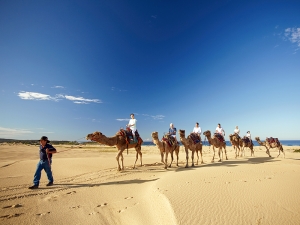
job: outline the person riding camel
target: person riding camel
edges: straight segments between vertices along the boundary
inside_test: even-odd
[[[225,132],[223,128],[222,128],[220,123],[218,123],[218,126],[216,128],[216,134],[220,135],[223,139],[224,143],[225,141]]]
[[[170,125],[169,131],[169,135],[173,137],[175,141],[174,142],[173,144],[178,143],[176,137],[176,133],[177,131],[172,122]]]
[[[128,125],[126,126],[129,127],[132,132],[133,138],[134,139],[135,139],[135,135],[136,129],[137,131],[136,124],[137,120],[134,118],[134,114],[132,114],[134,113],[130,114],[131,118],[129,121]]]
[[[234,133],[238,138],[239,140],[240,138],[239,133],[240,135],[240,131],[237,125],[235,129],[234,128]]]

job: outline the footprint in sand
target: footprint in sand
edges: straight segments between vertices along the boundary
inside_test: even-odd
[[[18,208],[23,206],[21,204],[17,204],[15,205],[7,206],[3,207],[3,209],[6,208]]]
[[[76,209],[82,207],[79,205],[77,206],[68,207],[71,209]]]
[[[123,199],[132,199],[134,197],[126,197]]]
[[[127,208],[126,206],[124,209],[116,211],[119,213],[120,213],[124,212]]]
[[[74,191],[66,193],[67,195],[71,195],[76,193],[76,191]]]
[[[8,215],[0,216],[0,218],[5,218],[9,219],[10,218],[17,217],[23,214],[24,213],[15,213],[17,214],[12,214]]]
[[[97,206],[98,207],[103,207],[107,205],[107,203],[104,203]]]
[[[49,212],[45,212],[47,213],[43,213],[35,214],[38,216],[43,216],[51,213]]]

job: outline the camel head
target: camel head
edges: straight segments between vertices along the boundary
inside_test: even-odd
[[[86,136],[86,140],[96,141],[97,140],[102,136],[104,135],[100,132],[96,131],[96,132],[89,134]]]
[[[229,136],[230,141],[232,141],[234,136],[235,135],[231,134]]]
[[[179,133],[180,137],[185,137],[185,130],[179,130]]]
[[[208,130],[203,133],[206,137],[211,137],[211,132]]]
[[[259,137],[255,137],[255,140],[260,141],[260,138]]]
[[[154,140],[157,140],[158,138],[158,132],[155,131],[154,133],[153,131],[151,135]]]

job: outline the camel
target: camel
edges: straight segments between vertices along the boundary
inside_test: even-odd
[[[136,150],[136,159],[133,168],[135,168],[136,163],[138,159],[138,155],[140,155],[140,159],[141,165],[142,167],[142,157],[141,146],[143,142],[143,141],[137,143],[131,144],[127,144],[126,140],[124,136],[122,136],[120,132],[118,132],[112,137],[107,137],[100,132],[97,131],[95,132],[87,135],[86,138],[88,140],[95,141],[102,144],[110,146],[114,146],[118,149],[118,153],[116,157],[118,164],[117,170],[119,171],[124,170],[123,156],[123,152],[126,148],[128,154],[128,148],[135,148]],[[121,156],[121,160],[122,168],[120,165],[119,159]]]
[[[262,146],[266,146],[264,147],[268,150],[266,152],[269,156],[270,157],[271,157],[269,149],[272,148],[278,148],[279,152],[278,156],[277,157],[281,154],[280,153],[281,150],[284,155],[284,159],[285,158],[285,154],[281,143],[280,142],[276,142],[270,143],[267,141],[261,142],[259,137],[255,137],[256,141]]]
[[[177,157],[177,162],[176,164],[178,168],[179,164],[178,166],[179,155],[179,149],[180,147],[178,143],[174,143],[174,145],[173,146],[169,146],[169,144],[165,141],[160,141],[158,137],[158,132],[152,132],[151,137],[152,135],[153,141],[153,143],[157,146],[160,151],[161,157],[161,162],[166,166],[163,168],[167,169],[168,168],[166,167],[171,167],[173,160],[173,154],[174,150]],[[168,161],[168,156],[169,152],[171,155],[171,162],[168,166],[167,159]],[[165,162],[163,159],[164,157],[164,153],[165,155]]]
[[[217,137],[213,137],[212,139],[211,134],[212,133],[208,130],[203,133],[206,137],[207,138],[209,143],[213,146],[213,149],[214,153],[213,158],[211,162],[214,162],[215,154],[215,147],[218,148],[219,148],[218,154],[220,159],[219,158],[219,162],[221,162],[223,158],[223,153],[222,148],[224,148],[226,159],[227,160],[228,160],[227,156],[226,147],[226,142],[224,142],[220,141]],[[221,160],[220,153],[222,150],[222,158]]]
[[[200,152],[201,160],[201,164],[203,164],[202,151],[202,144],[201,140],[199,143],[194,144],[194,142],[189,135],[186,139],[185,136],[185,130],[179,130],[179,133],[181,142],[185,148],[186,156],[186,164],[185,168],[188,168],[188,158],[189,160],[188,154],[188,150],[189,148],[191,152],[192,150],[192,167],[194,167],[194,154],[196,151],[197,157],[197,161],[196,165],[198,165],[199,158],[198,151]]]
[[[242,142],[241,138],[238,138],[236,134],[230,134],[229,137],[231,144],[236,151],[235,152],[236,156],[235,157],[236,159],[239,155],[241,150],[240,147],[242,147]],[[242,157],[242,153],[241,151],[241,155]]]
[[[236,134],[231,134],[229,135],[230,141],[233,147],[236,151],[236,157],[234,158],[237,158],[241,151],[241,158],[243,155],[243,151],[245,157],[245,153],[244,149],[245,147],[249,147],[251,151],[251,156],[254,156],[254,152],[253,147],[254,146],[252,142],[248,141],[245,140],[246,137],[242,138],[238,138]]]
[[[242,154],[244,151],[244,155],[245,157],[245,153],[244,148],[246,147],[250,148],[251,154],[251,156],[254,156],[254,151],[253,149],[254,145],[252,141],[246,141],[247,137],[245,135],[243,139],[240,140],[242,140],[241,144],[242,142]]]

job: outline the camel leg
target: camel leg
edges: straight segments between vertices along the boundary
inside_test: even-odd
[[[123,153],[122,151],[120,157],[121,155],[121,166],[122,164],[121,169],[124,170],[124,165],[123,161],[124,161]]]
[[[226,160],[228,160],[226,148],[226,144],[224,147],[224,148]]]
[[[171,154],[171,164],[170,162],[169,167],[171,167],[173,160],[173,152],[175,151],[173,151],[169,154]]]
[[[218,152],[219,157],[219,161],[217,162],[221,162],[223,158],[223,154],[222,147],[219,147]],[[221,152],[222,154],[222,159],[221,156]]]
[[[186,164],[185,168],[188,168],[188,160],[189,158],[188,153],[188,149],[189,148],[185,147],[186,157]]]
[[[255,157],[254,156],[254,153],[253,144],[250,149],[251,151],[251,156]]]
[[[178,167],[179,165],[178,166],[179,156],[179,146],[177,150],[176,149],[177,162],[176,166]]]
[[[133,166],[133,169],[135,169],[136,163],[138,159],[138,151],[136,151],[136,158],[135,162]]]
[[[192,167],[194,167],[194,155],[195,151],[192,151],[192,158],[191,156],[192,162]]]
[[[214,153],[213,158],[211,162],[214,162],[215,154],[215,147],[213,145],[213,149]]]
[[[197,160],[196,165],[198,165],[199,157],[198,150],[195,150],[197,155]]]
[[[143,165],[142,162],[142,155],[141,148],[140,148],[138,153],[140,156],[141,167]]]
[[[235,146],[233,146],[233,147],[235,151],[235,155],[236,153],[235,160],[238,156],[239,152],[237,147]]]
[[[165,158],[165,167],[163,168],[167,169],[167,165],[169,164],[167,164],[168,154],[170,152],[166,151]]]
[[[284,155],[284,159],[285,158],[285,154],[283,150],[283,148],[284,147],[280,146],[277,148],[279,149],[279,153],[277,157],[279,157],[280,153],[281,150]]]
[[[265,152],[267,153],[269,157],[271,157],[269,149],[266,147],[267,151]]]
[[[116,158],[118,165],[117,170],[120,171],[121,171],[121,167],[119,162],[119,158],[122,152],[121,151],[120,149],[116,157]]]
[[[141,167],[142,165],[142,158],[141,147],[140,146],[136,148],[136,158],[133,168],[135,168],[136,163],[138,159],[139,154],[140,155]]]
[[[204,163],[203,159],[202,150],[201,148],[200,152],[201,162],[202,165]]]
[[[163,159],[164,157],[164,152],[161,152],[161,161],[164,165],[165,163]]]

